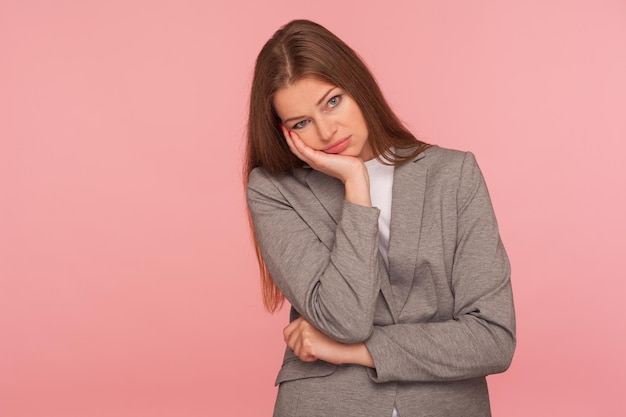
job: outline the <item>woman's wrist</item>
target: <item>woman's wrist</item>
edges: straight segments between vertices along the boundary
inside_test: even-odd
[[[352,344],[345,345],[344,355],[345,354],[343,363],[350,364],[356,364],[372,368],[376,367],[373,360],[364,342]]]
[[[372,206],[371,202],[370,191],[369,176],[366,168],[364,164],[360,164],[362,165],[349,177],[344,181],[345,193],[345,199],[355,204],[370,207]]]

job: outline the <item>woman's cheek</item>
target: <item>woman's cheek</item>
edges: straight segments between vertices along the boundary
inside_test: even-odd
[[[301,138],[305,145],[314,149],[318,150],[318,146],[315,146],[316,142],[315,136],[314,132],[308,131],[299,134],[300,138]]]

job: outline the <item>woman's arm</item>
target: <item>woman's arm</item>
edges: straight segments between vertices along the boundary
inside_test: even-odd
[[[247,191],[247,198],[256,237],[262,256],[275,283],[296,311],[317,328],[337,341],[349,343],[367,340],[372,331],[376,299],[380,289],[378,257],[378,223],[379,209],[370,207],[365,207],[344,201],[338,224],[334,225],[331,218],[319,219],[317,210],[324,210],[305,185],[301,184],[294,178],[282,179],[287,185],[276,180],[262,170],[256,169],[251,173]],[[301,195],[307,196],[303,201]]]
[[[248,182],[247,199],[258,243],[264,260],[276,284],[295,309],[309,322],[335,340],[347,343],[362,341],[368,338],[372,331],[376,298],[380,289],[378,255],[378,209],[370,207],[368,174],[359,158],[327,154],[307,148],[296,135],[288,139],[293,151],[313,168],[343,181],[346,199],[338,223],[334,224],[311,190],[292,176],[282,176],[279,180],[260,169],[253,170]],[[337,194],[336,198],[344,199],[344,195]],[[329,235],[335,239],[325,239]]]

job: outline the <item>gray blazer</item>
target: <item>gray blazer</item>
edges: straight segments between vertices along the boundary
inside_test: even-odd
[[[348,343],[364,341],[375,363],[375,369],[354,365],[335,365],[323,361],[301,362],[288,348],[276,382],[280,385],[274,415],[290,417],[321,416],[390,416],[395,403],[400,417],[430,416],[463,417],[491,415],[485,376],[507,370],[515,347],[515,322],[510,280],[510,265],[499,235],[496,220],[484,180],[472,154],[432,146],[412,161],[395,168],[394,176],[388,272],[378,251],[378,209],[364,207],[345,201],[343,184],[336,179],[309,168],[297,169],[294,174],[273,176],[258,167],[250,175],[247,196],[255,231],[263,257],[274,280],[292,306],[291,319],[301,316],[332,338]]]

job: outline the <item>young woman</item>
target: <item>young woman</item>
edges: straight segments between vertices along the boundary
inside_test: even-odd
[[[291,321],[284,331],[287,350],[276,383],[280,384],[274,416],[489,416],[490,410],[485,376],[508,369],[515,346],[515,325],[508,259],[502,244],[485,183],[472,154],[430,146],[416,139],[393,113],[368,69],[348,46],[324,28],[310,21],[296,20],[279,29],[263,47],[257,59],[251,93],[245,173],[248,203],[263,283],[265,305],[271,312],[278,309],[286,298],[291,305]]]

